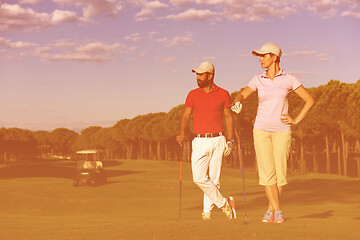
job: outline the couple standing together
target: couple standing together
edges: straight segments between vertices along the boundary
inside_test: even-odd
[[[313,98],[297,79],[279,67],[282,52],[279,46],[271,42],[263,45],[261,49],[252,51],[253,56],[258,56],[262,68],[267,70],[261,75],[256,75],[249,83],[235,98],[234,103],[232,103],[228,92],[214,84],[215,69],[212,63],[206,62],[201,63],[199,67],[192,70],[196,74],[196,78],[199,88],[190,91],[186,99],[184,112],[181,120],[180,133],[176,138],[177,142],[182,146],[185,138],[185,134],[189,126],[190,117],[192,113],[194,122],[193,131],[195,137],[192,142],[192,153],[191,157],[193,180],[204,193],[202,219],[207,220],[211,219],[211,212],[214,206],[221,208],[229,219],[236,218],[234,198],[230,197],[224,197],[220,192],[220,178],[222,159],[230,154],[234,143],[234,131],[232,111],[238,114],[242,108],[242,103],[253,93],[257,91],[259,100],[253,132],[254,143],[259,177],[259,184],[263,186],[268,202],[267,209],[262,221],[281,223],[285,221],[280,208],[280,197],[284,187],[287,183],[286,177],[287,163],[291,145],[291,125],[296,125],[305,117],[314,103]],[[294,91],[305,103],[298,115],[294,118],[288,115],[288,94]],[[223,118],[225,122],[225,130],[223,124]]]

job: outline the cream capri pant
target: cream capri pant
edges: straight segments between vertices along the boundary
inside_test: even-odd
[[[220,187],[220,175],[222,166],[222,162],[223,154],[226,144],[226,140],[224,136],[218,136],[220,137],[206,138],[194,138],[192,142],[192,157],[191,155],[192,166],[193,180],[204,193],[203,204],[203,212],[210,212],[213,208],[215,204],[219,209],[225,204],[226,200],[219,191]]]
[[[273,132],[264,131],[253,128],[254,143],[258,167],[259,179],[259,184],[264,186],[277,184],[279,186],[283,186],[287,184],[286,174],[287,170],[287,160],[289,156],[291,145],[291,131]]]

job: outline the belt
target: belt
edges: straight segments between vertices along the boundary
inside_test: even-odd
[[[195,137],[202,138],[211,138],[225,135],[222,133],[224,132],[218,132],[216,133],[211,133],[199,134],[195,134]]]

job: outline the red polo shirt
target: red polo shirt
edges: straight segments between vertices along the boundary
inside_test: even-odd
[[[231,101],[229,93],[225,90],[215,85],[214,89],[210,93],[206,93],[203,89],[199,88],[190,91],[186,99],[185,106],[192,108],[193,112],[193,118],[194,122],[193,133],[196,134],[213,133],[220,132],[224,131],[223,124],[223,117],[224,109],[231,107]]]

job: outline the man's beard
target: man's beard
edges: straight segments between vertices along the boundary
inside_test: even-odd
[[[209,86],[211,82],[210,80],[204,80],[200,82],[199,80],[197,83],[200,88],[203,88]]]

